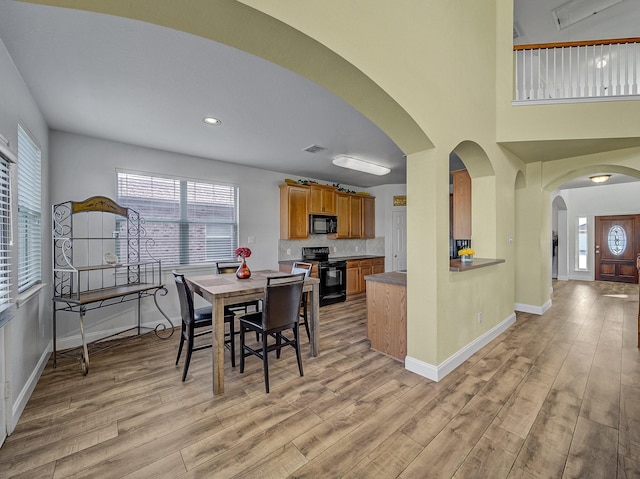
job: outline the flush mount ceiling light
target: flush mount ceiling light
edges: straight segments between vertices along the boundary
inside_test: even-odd
[[[204,123],[205,123],[209,125],[219,125],[222,123],[221,120],[218,119],[213,117],[206,117],[203,119]]]
[[[355,170],[366,173],[380,176],[388,174],[391,170],[389,168],[345,155],[340,155],[332,160],[333,165]]]
[[[612,175],[606,174],[602,174],[604,175],[600,175],[592,176],[591,175],[590,180],[595,183],[603,183],[607,181],[608,181],[611,176]]]

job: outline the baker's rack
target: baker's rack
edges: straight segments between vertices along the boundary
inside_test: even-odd
[[[148,250],[155,242],[146,236],[143,218],[132,208],[123,207],[105,196],[95,196],[82,201],[67,201],[52,206],[53,253],[53,365],[57,366],[57,314],[61,311],[79,313],[82,347],[80,359],[83,374],[87,375],[89,368],[89,345],[103,343],[100,350],[112,347],[114,342],[104,343],[107,339],[126,334],[131,338],[153,329],[158,337],[165,339],[172,335],[174,325],[158,304],[157,295],[167,295],[167,290],[162,282],[161,262],[153,257]],[[87,311],[137,300],[137,325],[87,344],[85,334],[84,318]],[[169,325],[169,330],[162,322],[154,328],[148,328],[141,325],[140,301],[145,297],[152,297],[158,309]]]

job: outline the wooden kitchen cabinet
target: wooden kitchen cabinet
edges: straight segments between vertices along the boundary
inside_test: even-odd
[[[306,239],[309,235],[309,229],[308,216],[310,197],[310,190],[309,186],[281,184],[279,185],[280,191],[280,239]]]
[[[363,202],[361,196],[354,195],[350,195],[350,207],[349,230],[349,237],[354,238],[361,238],[363,234],[362,214]]]
[[[375,197],[363,196],[362,201],[362,211],[363,233],[363,238],[375,238]]]
[[[346,287],[346,292],[347,296],[359,293],[360,291],[360,286],[359,261],[355,260],[348,260],[347,263],[347,267],[346,272],[347,276]]]
[[[451,171],[453,179],[452,213],[453,233],[453,239],[471,239],[471,226],[472,222],[471,213],[472,202],[471,183],[471,178],[467,170]]]
[[[356,260],[347,260],[347,296],[355,294],[366,292],[366,282],[364,277],[373,274],[384,272],[384,257],[379,258]]]
[[[373,259],[372,260],[372,274],[384,273],[385,271],[385,259],[383,258],[375,258]]]
[[[365,260],[360,260],[359,265],[359,292],[366,292],[366,282],[364,278],[366,276],[371,275],[373,271],[372,266],[372,260],[369,259]]]
[[[336,215],[336,188],[332,186],[315,184],[311,184],[310,187],[310,195],[311,200],[309,213],[315,214]]]
[[[345,193],[336,192],[336,208],[338,225],[337,226],[337,232],[335,236],[336,239],[349,238],[350,226],[350,195]]]
[[[336,192],[336,206],[338,221],[338,229],[335,239],[348,238],[359,238],[368,237],[373,238],[375,235],[375,197],[365,197],[358,195]],[[366,213],[368,217],[366,225],[364,220],[365,210],[365,199],[368,200],[366,204]],[[371,236],[363,236],[366,229]]]

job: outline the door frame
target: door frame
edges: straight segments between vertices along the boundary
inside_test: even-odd
[[[621,215],[603,215],[594,217],[594,279],[597,281],[612,281],[610,280],[601,278],[601,258],[600,249],[605,248],[606,244],[599,244],[601,235],[604,233],[601,225],[603,221],[613,221],[617,220],[622,221],[632,221],[633,227],[632,237],[627,240],[631,247],[632,251],[632,259],[628,261],[633,264],[634,279],[633,277],[633,284],[638,284],[639,277],[638,270],[635,266],[637,256],[640,252],[640,214],[623,214]]]

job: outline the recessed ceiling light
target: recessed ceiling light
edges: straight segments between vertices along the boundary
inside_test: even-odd
[[[204,123],[205,123],[209,125],[218,125],[222,123],[221,120],[218,119],[213,117],[206,117],[203,119]]]
[[[607,181],[608,181],[611,176],[612,175],[606,174],[602,174],[604,175],[600,175],[592,176],[591,175],[590,180],[595,183],[603,183]]]
[[[338,166],[380,176],[388,174],[391,170],[389,168],[345,155],[341,155],[332,160],[332,163]]]

